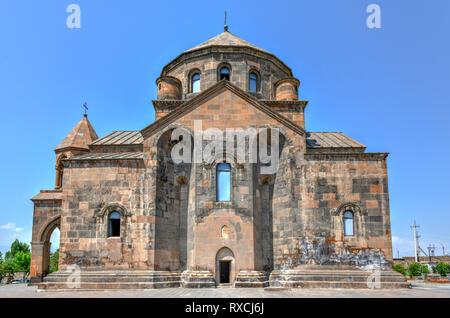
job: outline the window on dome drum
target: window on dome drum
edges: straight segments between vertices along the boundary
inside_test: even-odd
[[[347,236],[353,236],[354,234],[354,216],[353,212],[349,211],[345,211],[343,215],[344,225],[344,235]]]
[[[120,213],[116,212],[113,212],[109,214],[109,231],[108,236],[111,237],[120,237]]]
[[[193,74],[191,79],[192,83],[191,82],[192,93],[195,93],[200,91],[200,74],[198,73],[194,73],[196,74]]]
[[[217,201],[222,202],[232,201],[231,200],[231,168],[230,164],[226,163],[221,163],[217,165]]]
[[[220,80],[225,79],[229,81],[230,79],[230,71],[228,67],[222,67],[220,70]]]
[[[258,78],[256,74],[252,72],[249,75],[249,90],[252,92],[257,92],[257,80]]]

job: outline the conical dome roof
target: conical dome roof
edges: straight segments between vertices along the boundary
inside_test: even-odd
[[[85,115],[82,119],[72,130],[60,144],[55,148],[55,152],[60,152],[66,150],[72,149],[83,150],[89,150],[88,144],[95,140],[99,138],[98,137],[94,129],[89,121]]]
[[[268,53],[268,52],[242,39],[238,37],[227,31],[226,31],[196,46],[184,52],[185,53],[212,46],[234,46],[249,47],[261,51]]]

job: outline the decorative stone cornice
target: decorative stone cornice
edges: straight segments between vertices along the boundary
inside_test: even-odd
[[[308,160],[324,160],[347,159],[353,159],[358,160],[362,159],[383,160],[388,157],[389,153],[369,153],[347,152],[336,152],[314,153],[310,153],[306,152],[304,156]]]
[[[301,100],[260,100],[260,102],[270,106],[294,106],[301,106],[304,108],[306,107],[309,101]]]
[[[52,190],[41,190],[40,193],[30,199],[30,200],[34,202],[41,201],[50,201],[61,202],[62,200],[62,190],[60,189],[56,189]]]

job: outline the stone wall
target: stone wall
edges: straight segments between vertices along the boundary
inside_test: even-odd
[[[390,226],[387,173],[385,154],[362,154],[310,155],[306,154],[305,163],[300,170],[295,172],[296,177],[294,187],[294,204],[298,204],[298,209],[293,209],[299,213],[288,219],[273,218],[283,230],[287,226],[292,232],[292,237],[284,236],[286,243],[276,252],[275,259],[276,266],[283,268],[294,268],[298,266],[308,264],[331,265],[348,265],[362,267],[375,264],[388,269],[392,263],[392,248]],[[344,236],[343,227],[343,212],[349,210],[354,213],[355,232],[353,236]]]
[[[212,53],[192,58],[172,69],[166,74],[174,77],[180,80],[182,84],[182,95],[183,99],[189,99],[196,95],[190,92],[190,78],[193,73],[199,72],[201,77],[200,86],[200,90],[203,91],[210,87],[219,81],[218,71],[222,66],[226,66],[231,70],[230,82],[259,99],[273,99],[275,95],[274,88],[275,83],[282,79],[290,76],[287,70],[281,68],[268,59],[236,51],[235,53],[231,52],[227,53]],[[259,80],[258,91],[255,93],[249,91],[249,75],[251,71],[257,72]]]
[[[60,254],[60,263],[62,270],[69,264],[77,264],[85,268],[147,269],[153,267],[153,244],[154,228],[149,220],[155,218],[146,214],[148,203],[145,184],[147,182],[142,160],[123,160],[119,161],[107,160],[93,161],[66,161],[64,169],[63,209],[61,223]],[[121,212],[121,237],[108,237],[108,214],[113,211]]]

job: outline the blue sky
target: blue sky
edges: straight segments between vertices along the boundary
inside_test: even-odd
[[[82,102],[88,101],[90,121],[100,137],[114,130],[138,130],[155,120],[151,100],[156,98],[155,81],[164,65],[180,53],[222,32],[224,10],[226,5],[230,32],[275,54],[293,69],[294,75],[301,80],[300,96],[310,102],[306,110],[306,124],[309,131],[340,131],[366,145],[369,152],[391,152],[388,160],[391,216],[395,255],[413,255],[411,223],[416,219],[420,227],[422,247],[444,244],[450,252],[449,186],[450,124],[449,119],[450,57],[450,2],[446,0],[420,1],[405,0],[279,1],[175,1],[33,0],[4,0],[0,4],[0,92],[2,151],[0,162],[2,168],[0,227],[0,251],[6,251],[15,236],[28,243],[31,239],[33,205],[29,199],[43,189],[53,189],[55,156],[53,150],[83,116]],[[366,24],[366,7],[373,2],[381,7],[381,29],[367,29]],[[81,7],[81,29],[69,29],[66,25],[66,8],[73,2]]]

